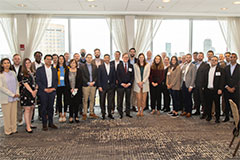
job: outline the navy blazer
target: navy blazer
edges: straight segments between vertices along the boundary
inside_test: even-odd
[[[115,66],[110,64],[109,63],[110,67],[110,71],[108,76],[107,73],[107,72],[104,62],[103,64],[99,66],[98,71],[98,87],[102,87],[103,90],[109,89],[106,87],[109,87],[109,84],[111,88],[114,88],[115,86],[116,81],[115,70]]]
[[[224,85],[227,85],[232,88],[233,87],[235,87],[237,91],[239,90],[240,76],[240,66],[237,62],[237,64],[234,71],[233,72],[232,76],[231,74],[230,67],[232,66],[228,65],[225,67],[225,74],[226,72],[225,80],[226,84]]]
[[[114,66],[115,72],[115,76],[117,81],[117,68],[115,68],[115,60],[113,60],[109,63]],[[121,63],[123,63],[122,60],[120,60],[118,65]]]
[[[124,63],[120,63],[117,68],[118,87],[120,88],[124,88],[120,85],[123,83],[131,83],[131,85],[127,88],[132,88],[134,80],[134,69],[132,63],[131,65],[129,61],[128,64],[128,69],[126,74],[125,72]]]
[[[40,95],[44,93],[45,93],[44,89],[48,88],[48,84],[46,75],[45,66],[46,65],[39,67],[36,72],[36,82],[39,88],[37,89],[39,90],[38,93]],[[57,70],[51,66],[52,72],[52,83],[50,88],[57,88],[58,84],[58,81]]]

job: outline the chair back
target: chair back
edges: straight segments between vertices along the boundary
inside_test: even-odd
[[[238,128],[239,118],[239,113],[237,105],[230,99],[229,101],[233,116],[233,120],[234,118],[236,128]]]

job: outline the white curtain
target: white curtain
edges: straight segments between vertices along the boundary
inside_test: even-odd
[[[135,29],[136,29],[135,33],[133,46],[134,46],[137,52],[137,54],[142,53],[144,53],[150,48],[152,39],[154,38],[161,24],[162,20],[162,18],[161,17],[143,16],[137,16],[136,19],[136,25]]]
[[[11,54],[19,53],[20,55],[20,47],[18,42],[17,25],[17,20],[15,16],[16,15],[0,15],[0,23],[2,27],[6,38],[10,49],[11,50]]]
[[[125,16],[109,16],[108,18],[107,16],[107,21],[111,34],[112,32],[112,37],[114,41],[117,50],[118,50],[122,53],[128,52],[128,43],[127,32],[125,20]]]
[[[218,18],[219,24],[225,40],[229,51],[238,53],[239,57],[240,55],[240,18]]]
[[[51,15],[27,15],[27,39],[26,50],[24,54],[24,57],[31,57],[31,56],[35,51],[39,45],[43,37],[48,26],[50,21]]]

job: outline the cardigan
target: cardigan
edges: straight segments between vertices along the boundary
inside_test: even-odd
[[[147,63],[144,68],[143,77],[143,81],[142,79],[143,84],[143,88],[142,90],[143,94],[145,92],[149,92],[149,81],[150,69],[150,65]],[[135,63],[134,66],[134,91],[138,93],[141,91],[138,85],[139,82],[141,82],[141,78],[140,67],[139,68],[138,64]]]

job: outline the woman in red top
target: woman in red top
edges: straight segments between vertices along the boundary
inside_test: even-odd
[[[164,86],[163,82],[164,78],[164,67],[162,59],[160,55],[157,55],[154,59],[154,60],[151,66],[149,81],[150,81],[150,88],[151,102],[151,106],[152,110],[151,114],[154,114],[156,110],[156,103],[157,105],[157,112],[158,116],[160,114],[161,104],[161,99],[162,99],[161,95],[163,91]]]

